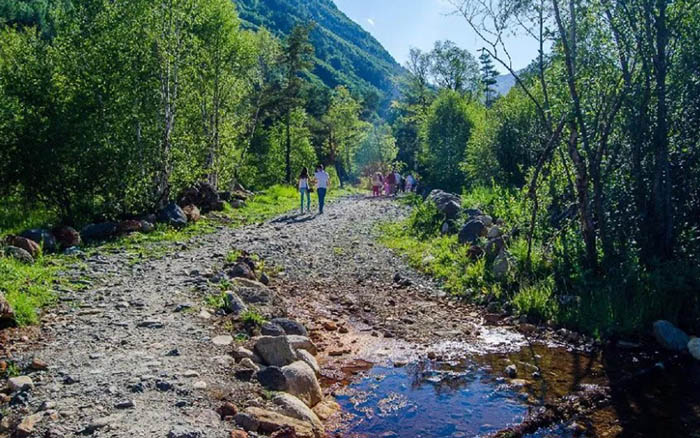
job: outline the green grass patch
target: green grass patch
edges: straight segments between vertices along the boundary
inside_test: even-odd
[[[56,301],[56,294],[54,288],[60,281],[57,275],[62,267],[60,262],[56,258],[40,257],[33,265],[28,265],[11,258],[1,257],[0,262],[0,289],[15,311],[16,321],[20,326],[38,323],[38,313],[40,309]]]
[[[266,321],[264,317],[254,308],[251,308],[241,313],[241,321],[246,325],[261,327]]]
[[[9,234],[18,234],[27,229],[41,227],[50,224],[55,224],[58,219],[58,213],[52,210],[39,203],[30,204],[22,200],[21,196],[15,195],[0,198],[0,204],[2,207],[0,210],[0,238]]]

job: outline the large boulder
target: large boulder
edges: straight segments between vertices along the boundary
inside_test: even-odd
[[[283,336],[286,334],[283,328],[280,326],[271,322],[267,321],[262,324],[261,329],[261,334],[265,336]]]
[[[25,231],[20,234],[20,236],[31,240],[42,246],[44,252],[55,252],[58,248],[56,240],[51,232],[45,229],[31,229]]]
[[[289,365],[282,367],[282,371],[286,379],[286,391],[300,399],[309,407],[313,407],[323,399],[323,394],[319,383],[313,370],[304,361],[296,361]]]
[[[693,338],[688,342],[687,347],[690,353],[696,360],[700,360],[700,338]]]
[[[255,407],[249,407],[245,409],[244,413],[255,420],[251,423],[257,425],[257,431],[266,434],[271,434],[284,428],[292,428],[298,438],[313,438],[321,435],[314,432],[313,427],[310,423],[275,412]],[[236,416],[237,422],[239,417]]]
[[[15,325],[15,317],[13,309],[9,302],[6,299],[3,293],[0,290],[0,328],[2,328]]]
[[[284,391],[287,387],[287,381],[285,376],[280,367],[274,366],[269,366],[264,368],[256,373],[256,377],[259,383],[266,389],[276,391]]]
[[[463,226],[458,235],[458,239],[460,244],[467,244],[465,243],[473,244],[477,242],[480,238],[487,235],[487,228],[481,220],[474,219],[469,221]]]
[[[318,417],[306,404],[296,397],[287,393],[277,393],[271,402],[276,405],[283,414],[310,423],[318,431],[323,431],[324,427],[321,421]]]
[[[660,320],[653,323],[653,333],[658,343],[665,349],[673,351],[681,351],[686,349],[690,340],[688,335],[668,321]]]
[[[270,336],[263,336],[255,342],[254,350],[268,366],[270,365],[282,367],[295,361],[297,357],[292,345],[286,336],[278,336],[274,337]]]
[[[171,203],[158,212],[157,217],[158,222],[167,224],[177,228],[187,226],[187,217],[182,209],[175,203]]]
[[[220,198],[219,194],[209,182],[199,182],[183,191],[178,198],[178,205],[183,206],[193,205],[198,207],[204,213],[214,210],[221,210],[223,206],[223,202]]]
[[[30,264],[34,263],[34,259],[29,252],[21,248],[14,246],[8,246],[4,248],[4,253],[6,257],[13,258],[21,262],[25,263]]]
[[[461,214],[461,199],[458,195],[439,190],[432,190],[428,196],[427,199],[434,203],[439,211],[444,214],[447,219],[455,219]]]
[[[304,326],[300,323],[294,320],[287,318],[274,318],[271,322],[282,327],[287,335],[296,335],[308,337],[309,336],[308,332]]]
[[[102,241],[107,240],[113,237],[117,232],[118,224],[113,222],[103,222],[105,223],[92,224],[86,225],[81,231],[81,236],[83,240],[87,242],[94,241]]]
[[[20,248],[24,250],[30,254],[34,259],[40,254],[41,250],[39,244],[31,240],[24,237],[10,235],[5,239],[5,243],[8,245]]]
[[[302,349],[296,349],[298,359],[306,363],[309,367],[313,369],[316,375],[319,376],[321,372],[320,366],[319,366],[317,361],[313,355],[309,351]]]
[[[80,233],[73,228],[69,226],[61,226],[53,229],[52,232],[59,246],[63,249],[78,246],[82,243]]]

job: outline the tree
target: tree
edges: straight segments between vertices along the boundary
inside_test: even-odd
[[[280,100],[280,104],[284,114],[286,126],[285,173],[287,182],[292,183],[292,177],[291,148],[292,146],[290,128],[292,110],[301,105],[301,94],[303,83],[302,74],[312,67],[313,63],[314,48],[309,41],[309,34],[313,28],[313,24],[298,25],[294,27],[286,40],[282,55],[281,63],[284,73]]]
[[[379,125],[373,125],[359,146],[355,154],[354,160],[356,168],[360,172],[365,175],[370,175],[377,171],[385,171],[396,158],[397,154],[396,140],[392,133],[391,127],[388,124],[384,123]]]
[[[426,181],[431,186],[455,192],[459,192],[464,185],[464,174],[460,165],[464,159],[466,146],[473,128],[473,120],[470,107],[465,97],[453,90],[443,90],[431,106],[426,120],[422,128],[423,149],[421,155],[421,162],[427,172]]]
[[[353,98],[345,87],[340,86],[335,89],[328,109],[322,120],[326,137],[326,151],[330,160],[335,166],[342,185],[352,172],[352,167],[355,150],[367,132],[368,124],[360,120],[361,105]]]
[[[496,97],[496,91],[492,88],[497,82],[496,78],[498,74],[494,67],[490,56],[486,51],[482,49],[479,58],[481,65],[481,83],[484,96],[484,102],[489,108],[493,103]]]
[[[431,71],[433,78],[439,87],[458,92],[471,98],[476,96],[480,88],[479,69],[477,62],[469,52],[456,46],[456,44],[447,39],[446,41],[437,41],[431,53]]]

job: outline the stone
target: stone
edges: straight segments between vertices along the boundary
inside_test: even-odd
[[[271,322],[278,325],[283,328],[287,335],[296,335],[308,337],[309,336],[308,332],[304,326],[300,323],[291,319],[285,318],[275,318],[271,320]]]
[[[296,355],[293,349],[288,336],[279,336],[275,337],[267,336],[263,336],[257,340],[254,347],[254,351],[259,355],[266,364],[281,367],[296,361]]]
[[[256,370],[247,368],[243,367],[245,368],[239,368],[234,370],[234,376],[237,380],[242,381],[249,382],[253,377],[256,373]]]
[[[17,377],[12,377],[8,379],[8,386],[11,391],[20,391],[28,389],[33,389],[34,385],[33,380],[28,376],[19,376]]]
[[[341,410],[341,408],[339,404],[333,400],[328,399],[322,401],[315,406],[312,409],[319,419],[323,421],[327,421],[333,415]]]
[[[518,331],[521,333],[526,334],[530,334],[534,333],[537,329],[535,325],[527,323],[521,323],[518,327]]]
[[[466,209],[465,212],[470,218],[478,217],[483,215],[483,213],[480,209],[476,208],[468,208],[470,209]]]
[[[254,272],[248,264],[242,262],[238,262],[232,265],[227,272],[228,278],[245,278],[251,280],[256,280],[257,278]]]
[[[696,360],[700,360],[700,338],[693,338],[688,342],[687,347],[692,357],[696,359]]]
[[[501,250],[497,257],[495,259],[491,267],[491,271],[497,279],[501,279],[505,277],[508,273],[510,271],[511,265],[507,252],[505,250]]]
[[[178,204],[181,206],[195,205],[204,213],[211,211],[219,211],[223,202],[220,197],[219,194],[209,182],[199,182],[184,190],[183,191],[178,198]]]
[[[439,211],[448,219],[454,219],[458,217],[461,212],[461,199],[458,195],[439,190],[435,190],[431,191],[427,198],[428,200],[433,202]]]
[[[275,391],[285,391],[287,387],[287,380],[281,368],[273,366],[269,366],[256,373],[256,378],[261,385],[267,389]]]
[[[232,357],[237,361],[240,361],[245,358],[250,358],[248,359],[254,360],[255,356],[255,354],[250,350],[244,347],[241,346],[235,347],[231,353]]]
[[[44,417],[44,412],[40,412],[32,415],[25,416],[17,427],[15,432],[15,436],[21,438],[30,436],[33,433],[36,426]]]
[[[283,328],[277,324],[267,321],[261,326],[261,334],[267,336],[283,336],[286,334]]]
[[[505,247],[505,243],[504,238],[498,237],[496,238],[490,239],[487,243],[485,247],[485,252],[489,261],[493,261],[498,255]]]
[[[313,369],[303,361],[297,361],[289,365],[282,367],[282,372],[286,379],[286,391],[302,400],[308,407],[313,407],[323,399],[322,391]]]
[[[247,306],[239,296],[235,292],[229,291],[224,292],[224,309],[227,313],[237,315],[247,310]]]
[[[480,215],[482,216],[478,216],[478,220],[479,220],[487,227],[491,227],[493,224],[493,220],[491,216],[487,215]]]
[[[248,438],[249,436],[247,432],[243,430],[234,430],[230,432],[230,438]]]
[[[103,222],[105,223],[94,224],[90,224],[82,228],[80,233],[83,240],[87,242],[94,241],[103,241],[112,238],[117,232],[117,224],[113,222]]]
[[[316,437],[311,424],[282,414],[255,407],[248,407],[244,412],[255,418],[258,424],[257,430],[266,434],[270,434],[278,431],[283,428],[288,427],[293,429],[297,437],[302,438],[312,438]]]
[[[324,320],[322,323],[323,328],[327,331],[336,331],[337,329],[337,325],[334,321],[328,320]],[[400,282],[400,278],[399,281],[394,280],[396,281],[394,282]]]
[[[256,372],[259,371],[260,367],[256,364],[249,358],[244,358],[239,362],[240,366],[244,367],[244,368],[252,370]]]
[[[252,432],[257,432],[261,423],[252,415],[244,412],[240,412],[234,416],[234,420],[237,425],[247,431]]]
[[[489,239],[494,239],[502,236],[502,232],[500,228],[497,226],[493,226],[488,230],[487,237]]]
[[[306,404],[296,397],[287,393],[279,393],[272,398],[272,403],[278,407],[280,412],[287,416],[301,420],[309,423],[318,431],[323,431],[324,427],[321,421],[318,417]]]
[[[512,365],[508,365],[504,370],[504,374],[508,377],[513,378],[517,377],[518,372],[517,368],[514,364],[510,364]]]
[[[688,335],[668,321],[660,320],[653,323],[653,333],[658,343],[665,349],[673,351],[681,351],[686,349],[690,340]]]
[[[31,362],[30,367],[35,370],[45,370],[48,368],[48,364],[44,361],[38,357],[34,357]]]
[[[207,383],[204,381],[198,381],[193,384],[193,388],[196,390],[203,390],[207,388]]]
[[[80,246],[82,242],[81,238],[80,233],[73,228],[69,226],[60,226],[52,229],[52,233],[61,249],[64,249],[76,246]]]
[[[183,227],[187,225],[187,218],[184,212],[178,205],[174,203],[170,203],[165,207],[158,212],[157,217],[157,221],[174,227],[179,228]]]
[[[138,220],[124,220],[119,222],[117,226],[117,233],[124,234],[132,233],[141,231],[143,227],[142,221]]]
[[[125,400],[115,404],[115,408],[118,409],[130,409],[134,407],[135,405],[133,401],[129,400]]]
[[[232,344],[233,342],[233,337],[229,335],[221,335],[213,338],[212,341],[213,344],[219,346],[227,346]]]
[[[250,304],[263,305],[271,303],[275,295],[273,291],[263,284],[255,280],[240,277],[238,278],[234,278],[232,282],[232,286],[236,293],[242,298],[245,303]]]
[[[487,228],[482,221],[476,219],[472,219],[465,224],[460,231],[458,235],[458,240],[460,244],[473,244],[477,243],[480,237],[486,236],[487,232]]]
[[[195,223],[201,219],[201,214],[199,208],[196,206],[192,204],[182,207],[182,209],[184,213],[187,218],[188,222]]]
[[[53,252],[57,250],[58,246],[56,240],[53,235],[49,230],[43,229],[29,229],[31,230],[26,230],[21,233],[20,232],[20,236],[28,239],[33,241],[43,248],[43,252]]]
[[[96,431],[101,429],[110,428],[114,425],[118,423],[123,419],[123,415],[115,414],[93,420],[90,424],[81,431],[80,434],[88,435],[92,434]]]
[[[306,350],[313,355],[316,355],[318,352],[317,346],[306,336],[294,335],[287,335],[286,337],[288,341],[295,350]]]
[[[155,229],[154,222],[150,222],[146,220],[142,220],[140,221],[141,225],[141,232],[144,233],[150,233],[154,231]]]
[[[7,257],[13,258],[23,263],[28,264],[34,264],[34,259],[30,253],[23,249],[15,246],[6,246],[4,250],[4,255]]]
[[[5,242],[7,245],[16,247],[24,250],[29,253],[32,258],[36,258],[40,255],[41,251],[39,244],[27,238],[19,236],[11,236],[6,237]]]
[[[236,405],[230,402],[224,402],[217,410],[217,412],[220,416],[222,420],[228,417],[234,417],[238,412]]]
[[[183,426],[178,425],[171,428],[168,434],[168,438],[200,438],[204,436],[200,431],[196,430]]]
[[[311,367],[317,376],[320,375],[321,371],[320,367],[317,361],[313,355],[306,350],[302,349],[297,349],[296,351],[298,359],[304,362]]]
[[[270,279],[268,275],[264,272],[263,271],[260,275],[259,281],[264,285],[269,285],[270,281]]]

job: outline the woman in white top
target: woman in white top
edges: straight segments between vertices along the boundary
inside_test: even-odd
[[[310,188],[308,170],[305,166],[300,173],[299,180],[299,189],[301,196],[301,213],[304,214],[304,198],[306,195],[307,205],[307,212],[310,212]]]

